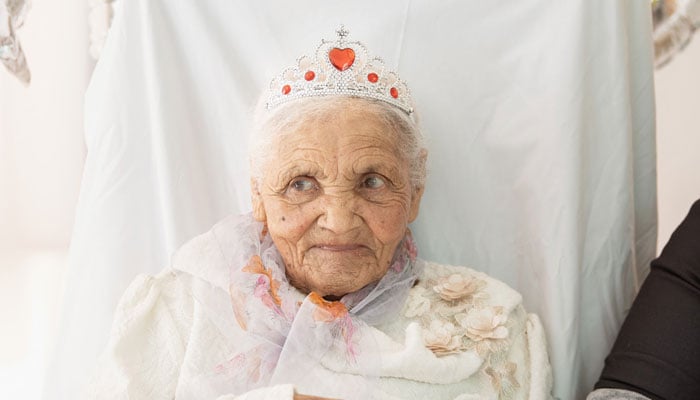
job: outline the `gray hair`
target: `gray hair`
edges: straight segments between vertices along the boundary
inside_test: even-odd
[[[426,176],[426,152],[423,134],[414,118],[394,106],[379,100],[347,96],[324,96],[303,98],[279,105],[274,110],[267,110],[264,99],[260,102],[255,113],[254,122],[249,141],[249,153],[252,179],[257,183],[262,180],[265,167],[274,155],[270,152],[274,147],[274,142],[288,132],[294,132],[306,121],[325,117],[330,113],[340,109],[359,112],[376,117],[394,131],[401,140],[396,144],[402,158],[409,161],[411,183],[414,189],[424,187]]]

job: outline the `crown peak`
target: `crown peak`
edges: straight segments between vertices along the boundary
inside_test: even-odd
[[[336,29],[336,33],[338,37],[341,42],[348,36],[350,32],[345,27],[342,23],[337,31]]]

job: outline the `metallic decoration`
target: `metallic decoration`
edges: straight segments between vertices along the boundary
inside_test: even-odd
[[[0,60],[10,72],[16,76],[23,84],[28,85],[31,79],[31,75],[27,63],[26,58],[21,45],[16,35],[16,31],[23,25],[26,16],[31,6],[30,0],[0,0]]]
[[[653,36],[654,40],[655,67],[660,68],[669,62],[678,52],[682,51],[692,38],[695,31],[700,25],[700,0],[653,0],[651,3],[654,28]]]

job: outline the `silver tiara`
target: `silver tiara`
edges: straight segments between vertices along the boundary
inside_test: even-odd
[[[298,59],[296,65],[284,69],[280,75],[272,80],[266,105],[269,110],[279,105],[299,98],[319,96],[342,95],[370,98],[384,101],[398,107],[409,115],[413,113],[412,101],[408,87],[395,72],[386,68],[382,59],[378,57],[370,58],[366,47],[361,43],[356,41],[350,42],[345,39],[350,32],[342,26],[336,32],[338,37],[335,41],[323,40],[316,50],[315,59],[304,55]]]

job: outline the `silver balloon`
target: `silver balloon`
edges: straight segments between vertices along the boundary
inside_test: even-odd
[[[696,29],[700,26],[700,0],[652,0],[652,11],[654,27],[654,44],[655,64],[656,68],[661,67],[667,63],[690,42]]]
[[[28,84],[31,78],[30,72],[20,42],[16,36],[16,32],[22,25],[30,6],[30,0],[0,0],[0,59],[7,69],[17,77],[23,84]]]

